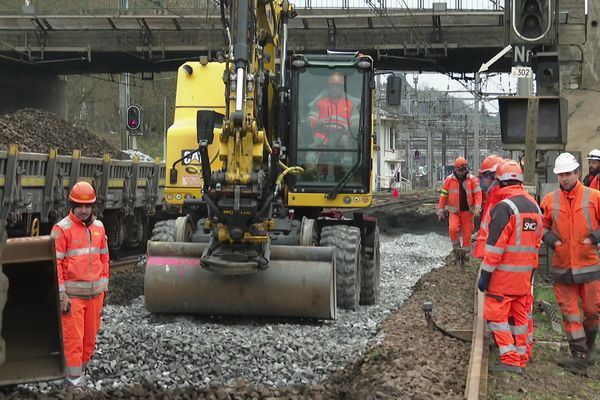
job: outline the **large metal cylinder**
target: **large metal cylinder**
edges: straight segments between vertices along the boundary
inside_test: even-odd
[[[145,299],[146,307],[150,312],[165,313],[181,313],[215,315],[299,317],[322,319],[336,319],[335,283],[335,259],[332,247],[271,246],[269,267],[265,270],[246,275],[231,276],[208,271],[200,267],[200,256],[208,244],[198,243],[148,242],[148,256],[145,273]]]

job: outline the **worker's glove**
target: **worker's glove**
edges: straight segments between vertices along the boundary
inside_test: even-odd
[[[481,270],[479,278],[478,281],[478,289],[483,292],[487,291],[489,286],[490,280],[492,274],[490,272]]]
[[[439,221],[443,221],[445,218],[445,210],[443,209],[438,209],[437,212],[437,216]]]
[[[479,217],[481,213],[481,207],[479,206],[474,206],[473,210],[473,214],[475,217]]]
[[[60,302],[61,310],[63,314],[69,314],[71,310],[71,302],[69,297],[67,296],[65,292],[60,292],[59,297]]]

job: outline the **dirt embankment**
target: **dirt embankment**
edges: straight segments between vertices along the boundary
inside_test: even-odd
[[[53,149],[57,149],[60,155],[71,155],[74,149],[80,150],[83,157],[102,157],[104,153],[109,153],[113,159],[129,160],[129,156],[94,134],[83,128],[77,127],[66,121],[60,119],[50,112],[33,109],[25,109],[13,113],[0,115],[0,150],[7,150],[10,144],[17,144],[21,152],[47,153]]]

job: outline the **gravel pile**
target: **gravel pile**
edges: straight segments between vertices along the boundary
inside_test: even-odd
[[[318,385],[326,377],[361,358],[365,349],[383,341],[384,335],[376,335],[381,322],[409,296],[411,289],[423,274],[442,265],[451,248],[447,238],[434,233],[423,235],[406,235],[381,238],[381,294],[380,305],[363,307],[357,312],[340,311],[336,322],[322,322],[275,319],[204,318],[198,317],[152,315],[145,310],[141,296],[126,306],[109,304],[105,309],[95,357],[91,362],[92,378],[88,383],[89,391],[86,396],[138,397],[153,396],[168,392],[170,397],[193,392],[196,396],[181,398],[263,398],[280,395],[290,399],[300,395],[311,385],[311,393],[323,393],[315,398],[328,397],[326,390]],[[7,396],[63,396],[57,383],[22,386]],[[239,391],[250,390],[242,396]],[[131,285],[131,276],[126,281]],[[227,394],[238,393],[237,397]],[[204,392],[205,397],[197,397]]]
[[[83,128],[77,127],[66,121],[59,119],[54,113],[33,109],[24,109],[13,113],[0,115],[0,150],[6,150],[10,144],[18,144],[21,152],[47,153],[52,149],[58,149],[59,155],[71,155],[74,149],[81,150],[81,155],[87,157],[102,157],[104,153],[109,153],[113,159],[126,160],[131,157],[114,147],[109,143]]]

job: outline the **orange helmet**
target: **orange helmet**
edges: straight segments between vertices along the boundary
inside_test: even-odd
[[[479,174],[482,174],[486,172],[496,172],[498,166],[502,163],[503,159],[499,156],[495,155],[491,155],[487,157],[482,161],[479,171]]]
[[[69,198],[72,202],[80,204],[92,204],[96,202],[96,194],[94,189],[89,183],[85,182],[77,182],[72,188],[70,193]]]
[[[519,163],[513,160],[506,160],[500,164],[497,168],[496,173],[496,178],[500,181],[504,181],[515,180],[520,182],[524,181],[523,173]]]
[[[457,168],[467,167],[468,165],[468,164],[467,160],[463,157],[458,157],[454,162],[454,167]]]
[[[328,81],[328,83],[331,84],[344,84],[345,78],[343,74],[339,72],[334,72],[329,76]]]

